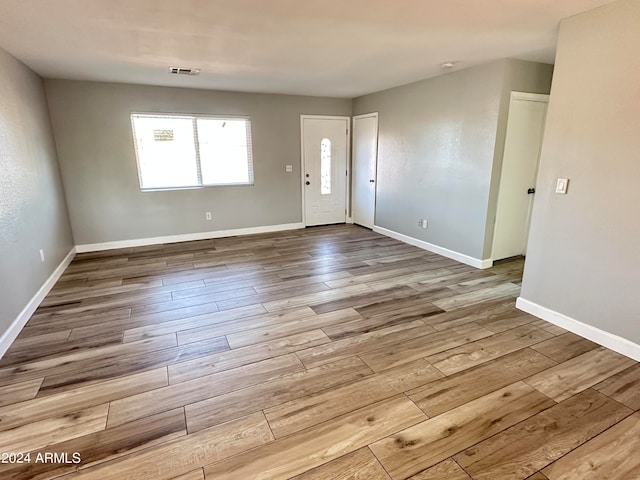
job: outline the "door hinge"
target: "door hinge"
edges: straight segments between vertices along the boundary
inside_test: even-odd
[[[348,170],[345,170],[345,175],[348,176]]]

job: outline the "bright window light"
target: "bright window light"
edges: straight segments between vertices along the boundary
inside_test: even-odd
[[[332,155],[331,146],[331,142],[329,138],[324,138],[321,142],[321,195],[330,195],[331,193],[332,176],[331,171],[331,159]]]
[[[207,186],[253,185],[253,170],[251,140],[251,126],[249,118],[243,117],[190,116],[176,115],[147,114],[132,114],[131,119],[135,144],[140,186],[142,190],[189,188]]]

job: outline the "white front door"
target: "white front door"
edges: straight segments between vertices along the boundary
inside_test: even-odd
[[[354,117],[353,122],[353,182],[352,215],[354,223],[367,227],[372,228],[374,224],[376,185],[377,147],[378,139],[378,112]]]
[[[302,162],[304,213],[304,220],[306,226],[340,223],[346,222],[347,165],[348,152],[349,122],[349,117],[335,117],[301,116],[302,138]]]
[[[547,109],[548,95],[524,94],[513,91],[510,103],[504,152],[494,232],[492,259],[497,260],[525,254],[539,161]]]

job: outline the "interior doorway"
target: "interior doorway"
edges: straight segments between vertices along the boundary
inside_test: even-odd
[[[549,95],[512,92],[510,103],[496,214],[492,253],[492,260],[497,260],[526,254],[527,243],[532,209],[535,193],[540,153],[542,144]]]
[[[368,228],[373,228],[375,214],[377,158],[378,134],[378,112],[353,117],[353,163],[352,214],[353,222]]]

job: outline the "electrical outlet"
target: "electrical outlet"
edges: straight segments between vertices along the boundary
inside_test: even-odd
[[[286,165],[285,171],[288,173],[294,172],[293,171],[293,166],[291,165]]]
[[[39,251],[42,264],[45,260],[44,251],[45,250],[41,249]]]
[[[212,213],[210,212],[206,212],[205,214],[205,218],[207,221],[211,221],[212,219]]]
[[[417,223],[419,227],[422,227],[423,221],[423,219],[418,219],[418,223]]]

